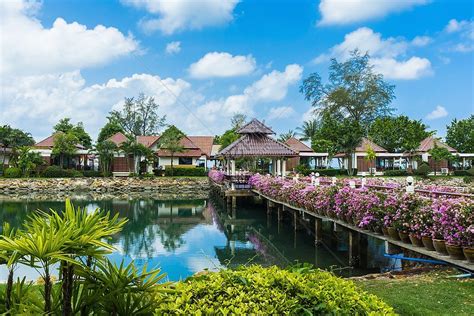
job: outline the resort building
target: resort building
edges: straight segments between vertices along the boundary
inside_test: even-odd
[[[3,144],[0,144],[0,169],[3,170],[9,166],[9,163],[12,152],[12,149],[7,147],[4,147]]]
[[[173,159],[173,165],[176,166],[202,167],[207,168],[207,162],[210,158],[212,153],[213,140],[213,136],[185,136],[181,139],[180,144],[184,149],[184,151],[172,153],[168,150],[160,147],[159,141],[160,136],[137,136],[137,142],[152,150],[156,157],[152,163],[145,163],[145,157],[139,157],[140,161],[134,161],[132,156],[127,156],[124,152],[119,150],[115,155],[112,164],[112,173],[117,176],[121,175],[125,176],[134,170],[135,164],[140,164],[140,171],[150,173],[157,169],[165,169],[171,165],[171,159]],[[108,140],[112,141],[119,147],[129,139],[124,134],[119,132],[111,136]]]
[[[428,163],[432,170],[437,172],[446,173],[453,169],[453,165],[447,160],[443,160],[435,162],[432,158],[429,152],[432,149],[436,147],[445,148],[453,155],[458,155],[457,150],[451,147],[433,136],[430,136],[422,140],[414,155],[420,157],[422,162]],[[417,169],[418,164],[415,159],[413,162],[413,168]],[[466,155],[469,156],[469,154]]]
[[[311,148],[301,141],[294,137],[291,137],[284,143],[298,154],[298,157],[287,158],[287,170],[294,170],[298,165],[302,164],[317,169],[326,168],[328,165],[328,153],[317,153]]]
[[[94,169],[95,163],[95,157],[90,151],[80,144],[76,144],[76,149],[75,154],[71,156],[67,156],[63,157],[63,164],[64,168],[68,169],[85,170],[89,170]],[[45,166],[58,165],[59,167],[61,160],[59,156],[52,154],[53,150],[55,138],[57,137],[58,133],[56,133],[42,140],[34,145],[32,151],[40,153],[43,158],[45,162]]]

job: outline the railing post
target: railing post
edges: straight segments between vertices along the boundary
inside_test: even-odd
[[[316,217],[315,220],[315,245],[317,245],[321,243],[322,241],[322,219]]]

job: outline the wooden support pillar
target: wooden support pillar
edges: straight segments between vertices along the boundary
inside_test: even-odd
[[[279,159],[277,159],[276,172],[277,174],[275,175],[280,176],[281,174],[281,160]]]
[[[229,209],[231,206],[231,197],[229,196],[227,197],[226,198],[226,207]]]
[[[360,234],[359,243],[359,266],[362,268],[367,268],[368,262],[368,242],[367,235],[363,234]]]
[[[360,234],[357,232],[350,230],[349,233],[349,266],[358,267],[360,262],[359,251],[359,246]]]
[[[298,223],[297,212],[295,211],[293,211],[293,218],[294,230],[296,231],[298,227]]]
[[[322,241],[322,219],[318,218],[315,218],[315,245],[317,245],[321,243]]]
[[[286,160],[283,160],[282,163],[282,167],[281,174],[284,178],[286,175]]]
[[[232,196],[232,209],[235,210],[237,206],[237,198],[236,196]]]

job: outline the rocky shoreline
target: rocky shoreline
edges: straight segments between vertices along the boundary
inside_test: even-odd
[[[72,194],[82,195],[87,194],[93,195],[130,196],[140,195],[144,194],[152,196],[186,196],[197,197],[207,196],[209,189],[209,184],[208,179],[203,177],[175,178],[120,178],[54,178],[48,179],[44,178],[38,179],[0,179],[0,195],[23,196],[37,197],[54,195],[61,196],[68,196]]]

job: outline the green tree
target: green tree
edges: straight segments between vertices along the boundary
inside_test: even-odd
[[[468,118],[460,120],[454,119],[447,127],[446,143],[450,146],[454,148],[458,151],[464,153],[474,153],[474,115],[472,115]]]
[[[370,64],[370,58],[368,54],[362,55],[356,50],[351,52],[350,58],[343,62],[339,62],[335,59],[331,59],[331,65],[329,71],[329,82],[324,85],[319,74],[314,73],[304,80],[300,90],[315,109],[315,113],[320,116],[323,114],[338,115],[339,117],[350,118],[361,126],[370,123],[378,117],[389,116],[393,110],[389,105],[394,98],[394,86],[385,82],[382,75],[374,72],[373,68]]]
[[[138,143],[136,137],[129,137],[129,139],[120,145],[119,149],[125,153],[126,161],[130,171],[129,156],[132,156],[133,162],[133,168],[134,168],[133,172],[136,174],[140,174],[139,166],[140,168],[140,162],[142,157],[148,157],[152,155],[152,150],[142,144]]]
[[[122,132],[120,133],[125,133],[125,132],[119,123],[113,120],[109,119],[108,121],[101,129],[98,136],[97,143],[100,143],[106,140],[110,137],[117,133]]]
[[[407,116],[403,116],[377,118],[371,125],[369,129],[369,137],[376,143],[391,152],[413,152],[418,148],[421,141],[427,137],[433,134],[433,132],[427,131],[427,126],[419,120],[410,120]]]
[[[373,148],[369,145],[366,152],[366,156],[365,158],[372,166],[372,162],[376,160],[376,153]],[[372,168],[370,168],[370,173],[372,176]]]
[[[247,116],[243,114],[239,113],[236,114],[235,113],[231,119],[231,129],[233,129],[237,131],[239,129],[245,124],[247,120]]]
[[[85,130],[82,122],[78,122],[75,126],[70,122],[71,118],[62,118],[53,128],[56,133],[61,132],[66,134],[71,133],[75,135],[78,140],[78,144],[80,144],[87,148],[92,148],[92,139],[88,133]]]
[[[388,116],[394,111],[389,106],[394,97],[394,86],[385,82],[382,75],[374,72],[373,67],[369,62],[370,58],[368,54],[362,55],[356,50],[351,52],[350,58],[342,62],[332,59],[329,71],[329,78],[328,83],[324,84],[319,74],[314,73],[304,80],[299,90],[315,109],[315,114],[325,121],[321,123],[326,125],[322,139],[330,140],[341,150],[346,154],[350,164],[352,163],[352,154],[366,132],[362,127],[367,126],[377,118]],[[349,164],[348,172],[352,175],[352,166]],[[326,126],[333,126],[338,130],[330,130]],[[338,140],[334,135],[340,136]],[[341,130],[345,133],[340,134]]]
[[[157,134],[159,128],[163,127],[165,122],[166,116],[160,117],[158,114],[159,105],[155,101],[153,97],[147,97],[142,93],[136,98],[126,98],[122,110],[120,111],[115,110],[110,112],[109,120],[113,121],[118,123],[126,133],[134,136],[147,135],[152,135]]]
[[[290,139],[291,138],[296,136],[296,132],[292,130],[288,130],[290,131],[280,134],[278,141],[283,142],[283,143]]]
[[[181,141],[185,135],[185,134],[173,125],[171,125],[166,129],[160,137],[159,144],[160,148],[165,150],[170,153],[171,161],[171,175],[173,175],[173,165],[174,155],[177,153],[183,152],[185,149],[181,143]]]
[[[229,145],[235,141],[239,139],[240,135],[236,133],[237,132],[233,129],[232,129],[225,131],[219,138],[220,146],[221,144],[221,149],[225,148]]]
[[[449,152],[449,150],[444,147],[440,147],[435,144],[433,148],[428,151],[428,152],[435,163],[434,174],[436,175],[438,164],[439,162],[443,160],[447,160],[449,161],[453,159],[453,155]]]
[[[75,134],[71,131],[67,133],[59,132],[55,135],[52,154],[60,157],[60,166],[64,169],[64,161],[66,157],[71,157],[76,153],[77,149],[77,145],[79,141]]]
[[[21,146],[18,151],[18,158],[16,164],[22,171],[23,176],[29,177],[31,171],[35,170],[40,165],[44,164],[44,160],[38,152],[32,152],[31,147],[27,146]]]
[[[99,164],[103,174],[105,176],[109,175],[111,170],[111,164],[113,160],[114,156],[118,149],[117,145],[113,142],[111,141],[105,140],[100,142],[95,146],[95,150],[99,156]]]
[[[30,134],[22,131],[23,130],[13,128],[8,125],[4,125],[0,127],[0,144],[2,151],[2,160],[0,165],[0,169],[2,169],[5,163],[6,153],[7,148],[13,149],[12,158],[15,159],[17,149],[23,146],[32,146],[36,143]]]
[[[301,127],[297,127],[296,129],[301,138],[300,139],[304,141],[313,141],[317,132],[319,128],[319,122],[316,120],[308,120],[310,121],[305,121]]]

